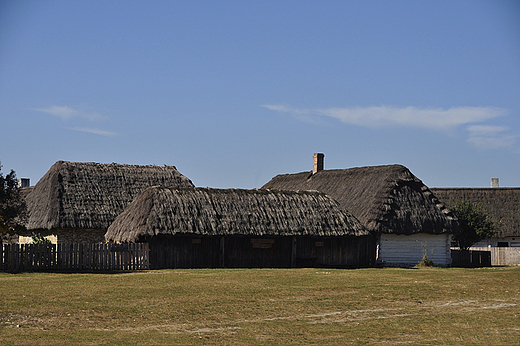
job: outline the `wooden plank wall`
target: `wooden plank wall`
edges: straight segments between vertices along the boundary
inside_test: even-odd
[[[491,266],[516,266],[520,265],[520,248],[516,247],[487,247],[481,248],[473,247],[469,250],[487,251],[491,251]]]
[[[520,248],[506,247],[494,247],[491,252],[492,258],[492,263],[496,263],[496,265],[503,266],[507,266],[520,265]]]
[[[451,264],[450,243],[450,235],[446,234],[435,235],[429,234],[420,233],[409,235],[382,234],[380,238],[379,247],[378,259],[387,265],[410,266],[414,266],[421,262],[422,258],[426,254],[429,259],[433,260],[434,264],[442,266],[448,266]]]
[[[451,249],[452,262],[451,267],[479,268],[477,267],[488,267],[492,265],[492,260],[491,251],[487,250],[486,251],[470,250],[464,251],[456,249]]]
[[[156,237],[148,240],[150,244],[150,269],[183,268],[273,268],[308,267],[367,267],[375,265],[375,240],[372,236],[360,237],[302,237],[280,236],[275,237],[227,236],[206,236],[178,235],[173,237],[169,236]]]
[[[291,267],[292,246],[293,242],[291,237],[240,237],[230,236],[225,238],[225,256],[224,263],[225,267],[234,268],[287,268]]]
[[[38,271],[109,271],[149,269],[149,245],[145,243],[125,244],[95,244],[79,243],[69,244],[65,243],[56,245],[50,244],[7,244],[2,246],[2,252],[0,258],[0,270],[11,272]]]
[[[165,236],[160,236],[149,239],[150,249],[150,269],[185,268],[206,268],[219,267],[220,259],[220,237],[204,237],[182,236],[171,237]]]
[[[296,262],[294,266],[299,267],[335,267],[339,268],[343,267],[350,268],[369,267],[375,265],[375,257],[376,251],[374,238],[370,236],[357,237],[351,236],[343,237],[298,237],[296,245]]]

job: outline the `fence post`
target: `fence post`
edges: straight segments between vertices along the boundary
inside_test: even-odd
[[[78,258],[77,254],[78,250],[78,244],[70,244],[72,245],[70,249],[71,263],[72,264],[71,267],[76,270],[78,269]]]
[[[148,269],[150,268],[149,263],[149,258],[150,254],[149,247],[149,243],[143,243],[145,244],[141,244],[142,254],[140,257],[141,261],[141,265],[146,267],[146,269]]]
[[[39,267],[41,262],[41,247],[37,244],[25,244],[20,248],[22,249],[21,254],[26,260],[24,262],[24,271],[33,271]]]
[[[21,265],[21,256],[20,251],[21,253],[22,249],[20,245],[16,244],[15,249],[16,250],[15,255],[16,261],[15,259],[16,270],[17,272],[21,272],[23,269],[23,267]]]
[[[30,264],[33,260],[33,259],[29,257],[33,254],[29,251],[29,244],[20,244],[19,247],[19,254],[18,252],[19,257],[18,262],[19,260],[20,270],[18,271],[27,271],[29,268]]]

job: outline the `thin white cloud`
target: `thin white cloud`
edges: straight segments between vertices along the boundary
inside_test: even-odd
[[[467,127],[467,131],[469,132],[469,137],[467,140],[467,142],[479,148],[484,149],[494,149],[508,147],[512,147],[516,143],[518,136],[512,135],[505,133],[510,129],[502,126],[484,125],[472,125]]]
[[[483,107],[457,107],[446,109],[440,109],[428,108],[422,109],[414,107],[401,108],[385,106],[380,107],[334,108],[330,109],[318,110],[319,114],[335,118],[345,123],[369,127],[376,127],[396,125],[401,126],[418,127],[434,129],[442,129],[451,128],[470,123],[478,122],[502,116],[506,114],[505,110],[497,108]]]
[[[116,132],[108,131],[96,128],[92,128],[76,127],[77,128],[72,128],[72,130],[88,133],[90,133],[102,136],[116,136],[117,134]]]
[[[50,106],[52,107],[43,108],[39,108],[33,109],[33,110],[49,114],[57,117],[65,121],[75,117],[78,116],[79,112],[66,106]]]
[[[32,110],[41,112],[46,113],[59,118],[64,121],[68,121],[75,118],[83,119],[88,121],[97,122],[107,120],[107,117],[94,112],[90,112],[82,111],[65,106],[53,106],[45,108],[36,108]]]
[[[275,111],[287,113],[302,114],[307,114],[311,111],[310,110],[302,109],[298,109],[283,105],[263,105],[261,106],[274,111]]]
[[[297,109],[293,108],[283,105],[262,105],[262,107],[278,112],[283,113],[288,113],[295,118],[300,121],[308,123],[315,124],[319,123],[319,118],[315,116],[311,110],[303,109]]]
[[[108,120],[108,118],[107,117],[97,113],[85,112],[80,112],[80,117],[87,120],[94,122],[99,122]]]
[[[262,105],[262,107],[281,113],[286,113],[301,121],[318,123],[319,118],[328,117],[336,119],[346,124],[372,128],[388,127],[392,126],[403,127],[423,128],[435,130],[447,130],[467,126],[468,135],[467,142],[479,148],[501,148],[508,147],[513,148],[519,136],[507,134],[508,127],[486,125],[478,124],[492,119],[508,115],[507,109],[492,107],[454,107],[446,109],[436,108],[399,107],[384,106],[313,109],[300,109],[282,105]]]
[[[94,134],[102,136],[114,136],[118,134],[115,132],[109,131],[98,128],[87,127],[81,126],[82,123],[101,122],[109,119],[107,117],[94,112],[89,112],[72,108],[67,106],[52,106],[45,108],[35,108],[34,111],[42,112],[59,118],[63,121],[68,123],[69,125],[68,129],[76,131]],[[74,125],[81,125],[79,126],[71,127]]]
[[[495,136],[503,132],[508,130],[508,128],[503,126],[485,125],[470,125],[472,126],[468,126],[467,130],[473,135],[478,136]]]
[[[316,109],[312,110],[304,109],[297,109],[280,105],[264,105],[264,107],[277,112],[288,113],[296,117],[299,115],[306,115],[325,116],[337,119],[344,123],[360,126],[373,128],[387,126],[396,126],[417,127],[433,129],[444,129],[456,127],[467,124],[481,122],[490,119],[506,115],[507,111],[505,109],[489,107],[454,107],[450,109],[406,107],[402,108],[385,106]]]

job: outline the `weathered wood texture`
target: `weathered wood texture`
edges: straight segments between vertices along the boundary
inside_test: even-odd
[[[372,236],[314,237],[280,236],[276,237],[234,236],[205,236],[177,235],[175,236],[160,236],[149,239],[150,247],[150,267],[154,269],[175,268],[215,268],[219,267],[238,268],[279,268],[302,267],[367,267],[375,264],[375,243]]]
[[[204,268],[219,267],[220,249],[220,239],[216,237],[200,237],[180,236],[176,237],[158,236],[149,240],[150,248],[150,269],[181,268]]]
[[[292,237],[225,237],[225,248],[224,252],[225,256],[224,265],[227,267],[251,268],[255,267],[260,268],[282,268],[291,267],[292,241]]]
[[[473,247],[469,250],[490,251],[491,261],[491,266],[515,266],[520,265],[520,248],[516,247],[495,247],[481,248]]]
[[[149,268],[149,247],[147,243],[129,244],[94,244],[77,243],[73,244],[6,244],[2,246],[2,252],[0,258],[0,270],[11,272],[40,271],[103,271],[126,270],[140,270]]]
[[[452,250],[451,249],[452,261],[451,267],[479,268],[477,267],[488,267],[492,265],[492,260],[491,251],[487,250],[486,251],[470,250],[461,250],[456,249]]]
[[[438,234],[440,235],[419,233],[419,234],[408,235],[382,234],[379,242],[378,259],[387,265],[404,266],[411,266],[419,264],[425,255],[437,265],[443,266],[447,266],[451,265],[450,234]]]
[[[296,267],[348,267],[352,268],[363,267],[369,267],[375,265],[375,256],[376,252],[375,243],[373,236],[368,236],[364,237],[302,237],[297,239],[296,252]]]

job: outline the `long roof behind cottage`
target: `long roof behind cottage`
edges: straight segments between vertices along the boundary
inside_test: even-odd
[[[75,162],[57,161],[40,180],[26,198],[29,216],[26,226],[29,230],[36,229],[71,228],[96,229],[106,229],[131,201],[147,188],[156,185],[179,186],[187,187],[194,186],[190,180],[184,176],[173,166],[110,164],[87,162]]]
[[[106,240],[118,242],[133,242],[149,237],[160,235],[190,234],[201,235],[290,236],[295,235],[322,236],[357,236],[370,234],[356,218],[341,210],[337,202],[318,192],[292,192],[234,189],[188,188],[170,188],[157,186],[148,189],[132,202],[124,212],[120,214],[109,228],[105,236]]]
[[[497,228],[497,232],[495,236],[500,238],[507,237],[516,237],[520,236],[520,188],[432,188],[433,193],[444,203],[450,206],[459,201],[466,200],[479,204],[482,208],[490,217]]]
[[[323,170],[316,173],[308,172],[278,175],[265,184],[261,189],[300,190],[316,190],[327,194],[338,202],[343,210],[348,210],[366,227],[371,231],[382,233],[404,234],[425,233],[436,234],[452,232],[456,230],[457,222],[455,217],[432,193],[426,186],[405,167],[401,165],[384,165],[382,166],[359,167],[348,169]]]

